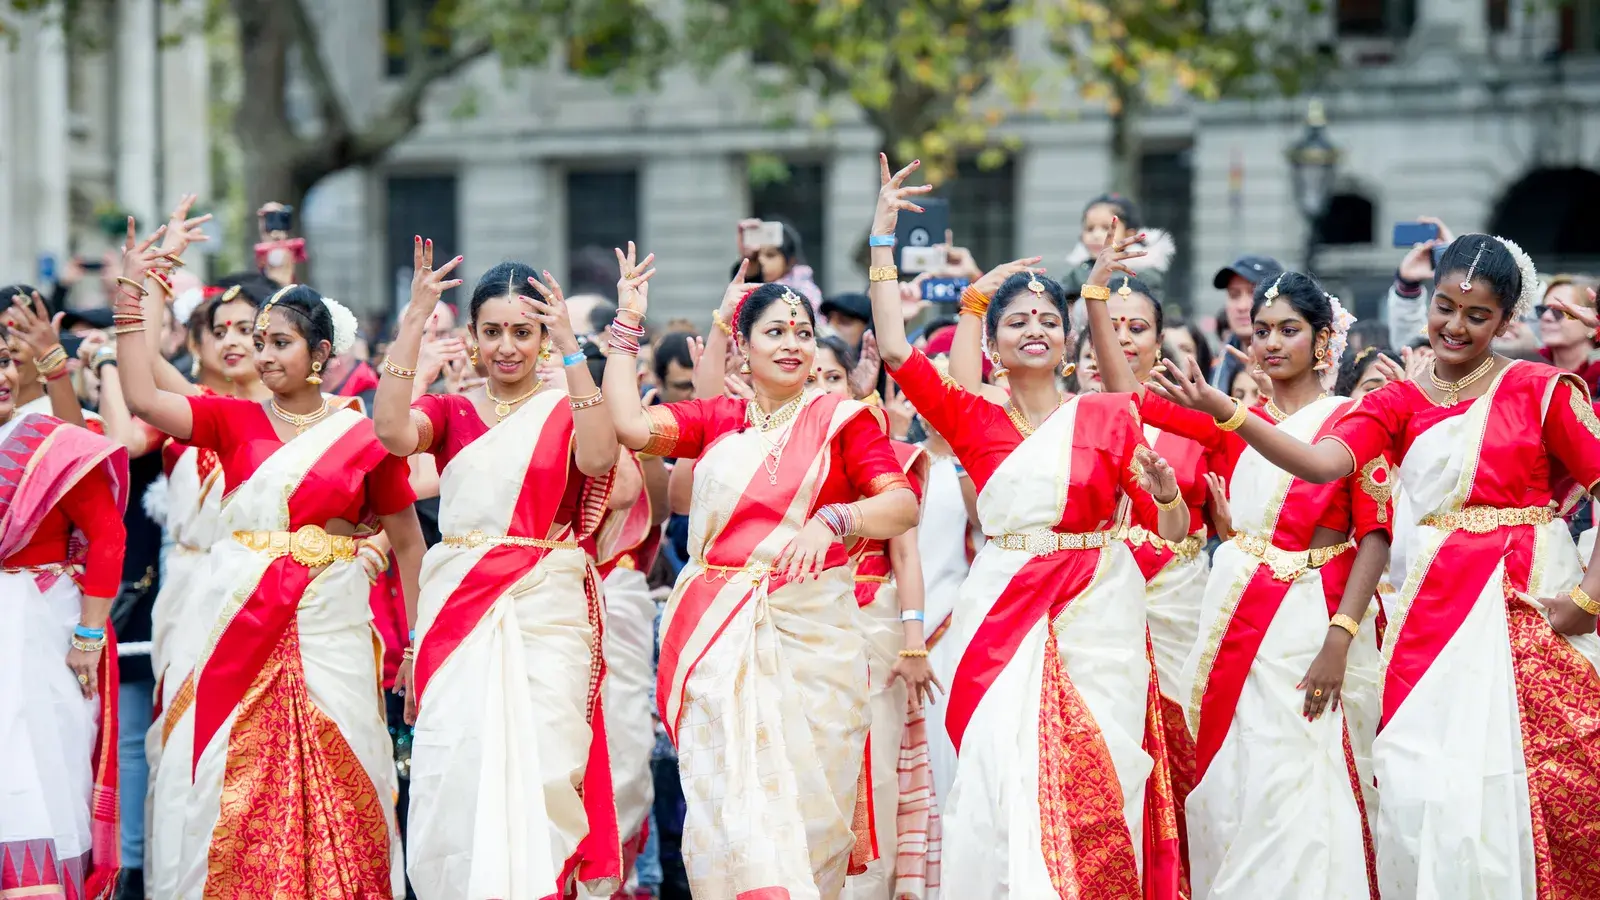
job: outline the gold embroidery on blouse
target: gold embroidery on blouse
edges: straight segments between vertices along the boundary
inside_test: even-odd
[[[418,437],[417,445],[413,453],[426,453],[431,451],[434,445],[435,437],[432,420],[423,410],[412,408],[409,412],[411,421],[417,431]]]
[[[876,476],[869,481],[863,493],[867,497],[874,497],[892,490],[901,489],[911,490],[911,485],[907,477],[902,473],[886,473]]]
[[[645,409],[649,421],[650,439],[639,452],[651,455],[662,456],[671,456],[680,439],[680,426],[674,413],[667,406],[652,406]]]
[[[1386,524],[1388,520],[1388,505],[1393,493],[1392,481],[1393,477],[1392,471],[1385,458],[1381,456],[1374,458],[1361,469],[1359,479],[1360,488],[1377,504],[1377,523]]]
[[[1588,432],[1594,438],[1600,441],[1600,419],[1582,391],[1575,388],[1569,391],[1569,400],[1572,411],[1576,419]]]

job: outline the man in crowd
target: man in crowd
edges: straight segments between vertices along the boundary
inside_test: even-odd
[[[1248,354],[1253,333],[1251,310],[1256,287],[1263,282],[1275,279],[1284,271],[1283,266],[1274,258],[1246,253],[1215,273],[1213,287],[1226,292],[1225,311],[1228,344]],[[1241,364],[1232,354],[1224,352],[1211,376],[1211,384],[1226,392]]]

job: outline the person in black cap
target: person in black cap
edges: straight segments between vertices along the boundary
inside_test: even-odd
[[[1225,322],[1228,331],[1227,344],[1247,353],[1252,336],[1251,307],[1256,286],[1263,281],[1276,278],[1285,270],[1277,260],[1267,256],[1244,254],[1219,270],[1214,277],[1213,284],[1216,289],[1226,291]],[[1223,352],[1210,378],[1213,387],[1230,384],[1236,370],[1242,365],[1234,355]]]
[[[870,300],[865,294],[857,292],[847,292],[835,295],[823,301],[820,310],[829,325],[837,335],[854,349],[859,350],[865,333],[872,326],[872,312]]]

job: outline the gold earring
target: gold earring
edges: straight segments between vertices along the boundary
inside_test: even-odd
[[[469,362],[475,367],[479,365],[479,356],[477,344],[474,344],[469,347]]]
[[[1064,360],[1060,370],[1061,377],[1065,378],[1070,377],[1074,374],[1076,367],[1074,363]]]
[[[993,365],[993,370],[991,374],[994,379],[1004,378],[1008,373],[1008,369],[1001,364],[1001,361],[997,350],[991,351],[990,358]]]
[[[1313,367],[1315,371],[1322,371],[1330,367],[1325,358],[1327,354],[1326,348],[1318,347],[1314,353],[1317,362]]]
[[[748,359],[745,359],[741,364],[739,371],[742,374],[747,375],[751,374],[751,368]]]
[[[542,346],[540,357],[541,364],[549,361],[551,354],[551,343],[547,340]]]
[[[309,385],[319,386],[323,383],[320,374],[324,364],[320,361],[314,360],[311,366],[311,374],[307,376],[306,381]]]

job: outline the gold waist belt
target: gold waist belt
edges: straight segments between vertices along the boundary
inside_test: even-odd
[[[758,581],[770,574],[773,570],[769,563],[754,561],[741,566],[724,566],[711,564],[702,559],[692,559],[692,564],[700,566],[704,570],[701,577],[710,582],[720,579],[725,580],[731,580],[739,576],[748,576],[750,581]]]
[[[856,583],[865,583],[886,584],[891,580],[891,576],[887,575],[880,575],[862,574],[858,573],[853,576]]]
[[[554,550],[578,548],[578,543],[571,541],[559,541],[504,535],[491,535],[479,530],[474,530],[464,535],[443,536],[440,542],[449,547],[472,549],[494,545]]]
[[[1006,533],[991,539],[994,544],[1002,549],[1024,551],[1036,556],[1046,555],[1064,550],[1083,550],[1103,548],[1123,539],[1124,531],[1120,530],[1082,533],[1061,533],[1050,531],[1040,531],[1021,533]]]
[[[43,574],[54,575],[60,577],[68,577],[83,574],[83,566],[62,562],[58,563],[44,563],[20,566],[10,566],[0,567],[0,572],[7,574],[28,574],[32,575]]]
[[[1278,547],[1256,534],[1239,534],[1232,539],[1236,547],[1266,564],[1275,579],[1286,582],[1293,582],[1310,570],[1320,568],[1341,554],[1356,547],[1353,542],[1348,541],[1333,546],[1302,551],[1289,551]]]
[[[1146,545],[1170,551],[1178,558],[1187,560],[1196,557],[1204,547],[1204,531],[1197,532],[1178,542],[1171,542],[1140,526],[1132,526],[1129,530],[1127,539],[1130,545],[1136,548]]]
[[[340,560],[354,560],[356,556],[356,539],[350,536],[334,535],[315,525],[306,525],[293,532],[279,531],[235,531],[232,536],[235,541],[251,551],[265,553],[274,559],[288,555],[296,562],[308,568],[319,568]]]
[[[1487,534],[1499,528],[1526,525],[1542,525],[1553,521],[1553,512],[1547,507],[1503,508],[1484,506],[1470,506],[1455,512],[1427,515],[1421,519],[1420,524],[1447,531],[1464,530],[1474,534]]]

